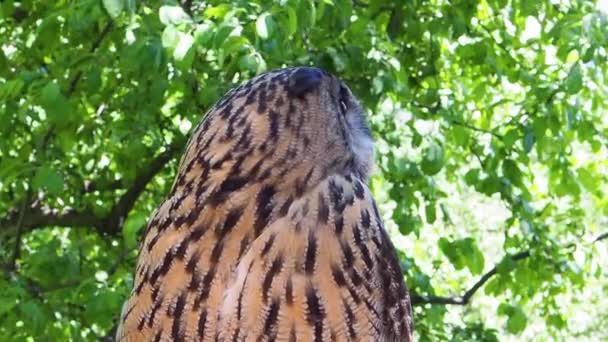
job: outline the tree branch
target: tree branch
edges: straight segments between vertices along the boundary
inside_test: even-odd
[[[45,207],[39,203],[34,203],[30,208],[26,208],[28,214],[23,216],[21,224],[19,224],[20,216],[23,211],[16,208],[12,209],[4,218],[0,218],[0,236],[16,236],[20,229],[22,234],[46,227],[93,227],[101,234],[115,235],[120,232],[124,220],[147,185],[181,149],[183,145],[182,140],[172,145],[168,149],[151,160],[147,166],[143,167],[131,187],[121,196],[108,215],[104,217],[97,217],[91,207],[78,210],[70,209],[61,211],[57,209]]]
[[[15,244],[12,256],[7,266],[6,267],[9,272],[14,272],[17,268],[17,261],[20,257],[21,253],[21,238],[23,223],[27,209],[27,205],[30,200],[31,193],[31,189],[28,185],[28,190],[24,199],[23,199],[16,225]]]
[[[468,123],[457,120],[446,120],[451,124],[460,126],[482,133],[489,134],[501,140],[504,139],[504,136],[493,131],[494,130],[489,130],[478,127],[475,126]]]
[[[173,159],[176,153],[180,148],[172,146],[152,160],[150,164],[142,170],[141,174],[137,177],[132,185],[127,191],[119,200],[115,205],[102,227],[98,227],[98,232],[112,235],[119,232],[124,221],[148,183],[160,172],[169,161]]]
[[[192,7],[192,0],[185,0],[182,2],[180,2],[180,4],[183,10],[184,10],[191,18],[193,14]]]
[[[24,219],[22,225],[22,233],[26,233],[39,228],[55,226],[68,227],[100,226],[104,221],[96,217],[92,210],[86,209],[78,211],[71,209],[66,210],[62,212],[56,209],[41,206],[40,204],[35,204],[28,210],[28,214]],[[19,210],[12,209],[6,217],[0,219],[0,227],[3,227],[1,235],[8,236],[16,235],[17,231],[16,226],[16,220],[19,214]]]
[[[468,305],[475,293],[489,281],[498,271],[497,266],[495,266],[486,273],[466,291],[461,296],[445,297],[428,295],[428,296],[413,294],[410,296],[412,305],[436,304],[441,305]],[[526,250],[510,256],[512,261],[521,261],[531,256],[530,250]],[[591,242],[594,243],[608,238],[608,232],[607,232],[600,235]]]
[[[595,239],[591,242],[593,243],[598,242],[600,241],[608,238],[608,232],[604,233],[600,235]]]

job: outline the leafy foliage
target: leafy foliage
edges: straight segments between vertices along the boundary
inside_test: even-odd
[[[138,237],[146,220],[172,184],[177,162],[192,127],[226,90],[262,71],[288,65],[316,65],[335,73],[348,83],[367,109],[377,144],[377,171],[371,183],[384,217],[401,254],[404,273],[414,300],[418,340],[491,341],[502,339],[607,338],[606,319],[605,285],[608,166],[608,121],[603,114],[608,105],[607,71],[608,21],[605,7],[592,1],[438,0],[403,1],[327,0],[235,1],[231,2],[102,0],[62,1],[5,0],[0,5],[0,221],[4,273],[0,280],[0,340],[97,340],[111,337],[121,306],[131,287]]]

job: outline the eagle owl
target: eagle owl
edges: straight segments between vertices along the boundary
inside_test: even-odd
[[[272,71],[258,76],[227,93],[210,111],[196,129],[188,144],[171,192],[149,221],[140,249],[131,296],[124,306],[117,335],[118,341],[412,341],[412,316],[409,296],[394,248],[384,228],[375,203],[366,184],[372,167],[373,146],[362,108],[346,85],[334,76],[318,68],[298,67]]]

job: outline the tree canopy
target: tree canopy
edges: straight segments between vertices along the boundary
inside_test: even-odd
[[[441,0],[390,1],[386,0],[172,1],[101,0],[62,1],[8,0],[0,2],[0,241],[0,341],[111,340],[122,305],[131,288],[139,238],[150,214],[168,193],[189,133],[219,97],[234,86],[261,72],[283,66],[314,65],[336,74],[349,85],[367,110],[376,143],[376,169],[370,184],[387,227],[398,248],[404,275],[413,297],[417,338],[421,341],[608,339],[608,272],[608,116],[604,115],[608,106],[608,5],[605,1]]]

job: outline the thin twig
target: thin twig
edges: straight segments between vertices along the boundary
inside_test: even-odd
[[[440,296],[428,296],[413,294],[411,296],[412,305],[436,304],[441,305],[467,305],[476,292],[488,282],[498,271],[498,266],[494,266],[491,270],[481,276],[479,280],[474,283],[463,295],[459,296],[444,297]],[[515,262],[523,260],[531,256],[531,250],[526,250],[510,256],[510,259]],[[600,235],[591,242],[594,243],[608,238],[608,232],[607,232]]]
[[[467,128],[481,133],[489,134],[501,140],[504,139],[504,136],[493,131],[494,130],[489,130],[485,129],[472,125],[468,123],[457,120],[448,120],[449,123]]]
[[[608,232],[607,232],[603,234],[602,234],[592,241],[592,243],[598,242],[600,241],[608,238]]]
[[[188,15],[192,17],[193,13],[192,8],[192,0],[184,0],[184,1],[180,3],[180,4],[182,8]]]
[[[7,270],[10,272],[14,272],[17,268],[17,261],[20,257],[21,246],[22,238],[22,231],[24,219],[28,206],[30,199],[30,195],[31,191],[29,186],[20,208],[18,220],[16,226],[15,243],[12,256],[7,266]]]

